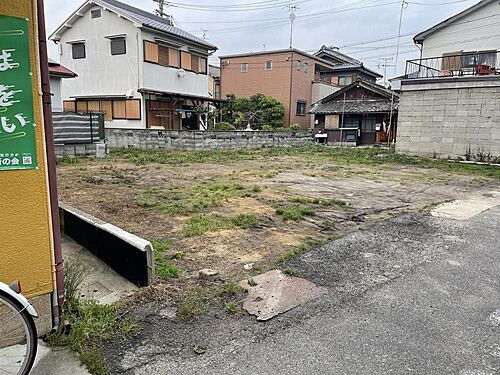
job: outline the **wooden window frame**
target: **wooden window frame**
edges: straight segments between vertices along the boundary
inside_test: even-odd
[[[76,101],[74,100],[63,100],[63,111],[66,112],[71,112],[76,113]],[[69,103],[71,103],[73,111],[67,111],[66,110],[65,106]]]
[[[143,40],[143,61],[149,63],[159,65],[159,62],[155,61],[149,60],[146,59],[146,43],[150,43],[156,45],[158,49],[159,46],[158,43],[153,42],[148,40]],[[158,54],[159,56],[159,51]]]
[[[112,102],[112,119],[115,120],[141,120],[142,116],[141,99],[113,99]],[[139,117],[135,118],[128,118],[126,114],[127,112],[127,102],[129,101],[138,101],[139,103],[139,109],[138,114],[139,112]],[[119,102],[117,101],[124,101],[125,103],[125,117],[117,117],[115,114],[115,102]]]

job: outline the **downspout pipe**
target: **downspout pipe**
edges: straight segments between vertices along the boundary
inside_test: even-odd
[[[37,9],[39,48],[41,79],[43,110],[46,150],[49,188],[50,206],[52,222],[52,232],[54,252],[56,285],[57,301],[59,309],[62,309],[64,301],[64,278],[63,261],[61,243],[60,221],[57,189],[56,170],[56,162],[52,121],[52,116],[50,86],[45,25],[44,4],[44,0],[37,0]]]

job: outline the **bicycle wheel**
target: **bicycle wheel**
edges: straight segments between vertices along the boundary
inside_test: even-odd
[[[36,356],[37,346],[37,337],[36,328],[32,316],[22,306],[19,302],[7,294],[0,292],[0,375],[8,374],[11,375],[27,375],[30,371]]]

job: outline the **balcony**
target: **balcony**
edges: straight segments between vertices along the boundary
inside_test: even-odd
[[[404,79],[440,78],[447,77],[481,76],[496,75],[500,75],[500,67],[498,64],[499,60],[498,56],[499,52],[495,51],[485,51],[483,52],[465,52],[458,54],[444,54],[440,57],[436,57],[408,60],[406,64],[406,69]]]

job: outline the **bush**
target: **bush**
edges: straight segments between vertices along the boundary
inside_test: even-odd
[[[301,130],[301,125],[297,123],[293,123],[295,124],[290,125],[289,129],[292,131],[297,131]]]
[[[266,125],[268,124],[264,125],[261,128],[262,131],[271,131],[276,130],[270,125]]]
[[[235,126],[229,123],[225,122],[221,122],[216,124],[214,130],[217,131],[231,131],[236,130]]]

